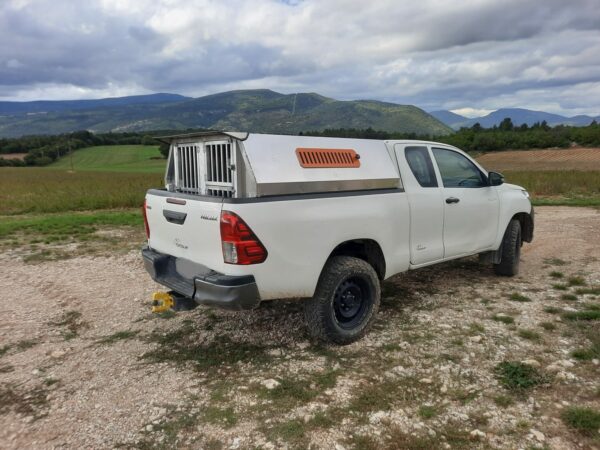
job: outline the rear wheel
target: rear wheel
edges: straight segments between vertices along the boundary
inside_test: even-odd
[[[326,342],[344,345],[360,339],[368,330],[372,324],[380,303],[380,284],[376,273],[372,266],[361,259],[346,256],[332,257],[325,267],[318,284],[314,297],[306,301],[304,307],[304,314],[308,330],[312,337]]]
[[[494,265],[495,273],[502,276],[513,276],[518,274],[519,268],[520,253],[522,244],[521,233],[521,226],[519,221],[515,219],[512,219],[507,228],[501,245],[502,255],[500,262]]]

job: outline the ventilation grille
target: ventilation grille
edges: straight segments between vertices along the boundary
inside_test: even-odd
[[[177,170],[176,185],[177,191],[186,193],[195,194],[200,193],[200,187],[198,169],[198,147],[195,145],[190,145],[186,146],[180,146],[176,147],[176,166]]]
[[[360,156],[352,149],[333,149],[311,148],[297,148],[296,152],[300,165],[304,168],[356,168],[360,167]]]
[[[234,189],[233,180],[234,154],[233,156],[230,142],[229,143],[206,144],[205,147],[207,174],[206,172],[206,193],[209,195],[224,197],[232,197]]]

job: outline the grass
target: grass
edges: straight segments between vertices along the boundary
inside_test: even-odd
[[[566,261],[559,258],[545,258],[544,261],[545,264],[553,266],[564,266],[569,264],[570,263]]]
[[[377,450],[381,449],[392,450],[425,450],[443,448],[450,448],[460,450],[466,450],[480,447],[471,439],[468,431],[466,431],[462,428],[462,424],[449,422],[440,429],[436,429],[436,436],[424,435],[407,432],[405,428],[396,426],[384,430],[381,434],[383,438],[381,443],[373,434],[354,434],[346,441],[350,448],[365,450]]]
[[[542,322],[539,324],[544,330],[548,331],[552,331],[556,329],[556,325],[554,323],[550,322]]]
[[[108,171],[125,172],[164,173],[166,162],[162,157],[157,146],[131,145],[118,145],[116,146],[100,146],[84,148],[73,152],[72,161],[70,156],[65,156],[46,168],[53,170],[66,170],[85,171]]]
[[[572,277],[571,276],[568,280],[568,284],[571,286],[584,286],[587,284],[584,278],[576,276]]]
[[[518,362],[505,361],[498,364],[494,370],[496,377],[503,386],[508,390],[517,391],[525,390],[547,382],[547,377],[542,374],[534,367]]]
[[[495,404],[500,407],[505,408],[506,408],[514,404],[514,400],[512,397],[505,395],[498,395],[493,398]]]
[[[44,242],[48,240],[52,242],[74,237],[91,234],[97,231],[97,227],[104,226],[117,227],[121,226],[142,227],[143,223],[141,212],[128,210],[119,210],[115,211],[101,211],[90,213],[75,213],[40,215],[32,215],[2,217],[0,223],[0,240],[11,238],[17,233],[21,233],[31,236],[36,236],[38,240],[34,243]]]
[[[544,307],[544,312],[551,314],[558,314],[563,312],[564,311],[560,308],[551,306],[546,306],[548,307]]]
[[[581,295],[596,295],[596,296],[600,295],[600,287],[590,287],[588,288],[579,288],[575,290],[576,294]]]
[[[510,294],[508,298],[513,301],[520,302],[531,302],[531,299],[528,297],[516,292],[514,292]]]
[[[42,260],[65,258],[76,256],[78,249],[89,255],[96,252],[105,253],[131,249],[135,247],[139,248],[144,240],[143,226],[141,214],[138,210],[118,210],[116,211],[74,212],[40,215],[8,216],[0,217],[0,251],[11,249],[19,249],[27,254],[24,258],[27,262]],[[110,233],[103,233],[102,227],[110,229]],[[65,244],[77,244],[68,248]]]
[[[581,348],[576,349],[571,352],[571,357],[584,361],[588,361],[594,359],[600,359],[600,327],[596,326],[589,326],[589,328],[585,330],[585,334],[589,340],[591,344],[587,347]]]
[[[492,316],[492,320],[499,322],[501,322],[508,325],[509,324],[513,324],[514,322],[514,318],[510,316],[506,315],[501,315],[495,314],[497,315]]]
[[[557,271],[553,271],[549,273],[552,278],[560,279],[564,277],[564,274],[561,272]]]
[[[478,334],[483,333],[485,332],[485,328],[482,324],[474,322],[473,322],[469,324],[469,334],[474,335]]]
[[[540,341],[541,339],[541,335],[535,331],[534,330],[526,329],[520,329],[518,332],[519,337],[523,338],[524,339],[535,341]]]
[[[137,331],[126,330],[124,331],[120,331],[107,336],[105,336],[97,340],[97,344],[106,345],[110,345],[122,340],[127,340],[136,337],[139,332]]]
[[[552,287],[557,290],[565,291],[568,290],[569,286],[566,284],[556,283],[558,284],[553,284]]]
[[[45,213],[141,207],[145,193],[150,188],[164,185],[162,174],[103,172],[78,172],[72,173],[42,168],[15,168],[1,167],[0,172],[0,215],[11,215],[29,213]]]
[[[418,413],[421,418],[425,419],[429,419],[434,417],[438,415],[438,411],[436,407],[431,405],[421,405],[419,408]]]
[[[586,436],[596,436],[599,434],[600,424],[600,411],[585,407],[569,407],[562,412],[561,417],[564,423],[571,428]]]
[[[506,181],[525,187],[530,194],[534,205],[594,206],[600,206],[600,171],[588,171],[563,170],[559,171],[503,171]]]
[[[573,294],[566,293],[561,295],[561,300],[570,301],[575,301],[579,298],[577,296]]]
[[[240,363],[262,364],[268,361],[269,357],[266,352],[269,348],[243,342],[234,342],[227,336],[215,336],[211,342],[201,342],[194,335],[194,327],[188,323],[176,330],[164,334],[156,332],[151,335],[149,340],[158,346],[141,356],[152,363],[172,362],[178,364],[185,364],[190,363],[199,371],[206,372],[219,369],[232,369],[233,365]]]
[[[233,408],[231,407],[221,408],[214,406],[207,406],[203,411],[203,419],[207,422],[215,424],[222,425],[227,428],[229,428],[237,424],[238,419]]]
[[[596,310],[584,310],[580,311],[571,311],[563,313],[562,316],[564,319],[572,321],[589,321],[600,320],[600,311]]]

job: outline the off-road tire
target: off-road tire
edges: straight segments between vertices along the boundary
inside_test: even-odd
[[[374,268],[364,260],[347,256],[339,256],[329,259],[321,275],[313,298],[306,300],[304,304],[304,314],[306,325],[311,336],[320,341],[342,345],[350,344],[364,336],[372,326],[379,307],[381,294],[380,283]],[[343,316],[351,314],[356,303],[360,303],[362,309],[358,309],[355,318]],[[350,294],[350,300],[344,304]],[[353,305],[347,310],[348,304]]]
[[[518,274],[519,268],[520,253],[522,244],[521,235],[521,226],[519,221],[513,218],[510,222],[505,232],[501,246],[502,254],[501,260],[498,264],[494,264],[494,270],[497,275],[506,276],[514,276]]]

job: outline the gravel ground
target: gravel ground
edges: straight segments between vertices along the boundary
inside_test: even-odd
[[[191,312],[157,315],[149,313],[151,293],[158,288],[145,273],[138,252],[116,257],[80,257],[28,265],[6,253],[0,259],[3,318],[0,327],[0,448],[337,448],[600,448],[598,430],[577,431],[561,418],[570,407],[579,406],[600,410],[600,363],[595,355],[573,358],[571,351],[588,348],[598,321],[570,322],[562,313],[579,311],[599,302],[600,298],[591,288],[600,286],[600,213],[596,209],[556,207],[536,208],[536,240],[523,248],[520,276],[511,279],[495,277],[490,268],[478,265],[475,257],[398,276],[384,283],[382,307],[376,326],[364,340],[343,348],[319,346],[309,342],[302,324],[301,306],[296,302],[270,302],[255,311],[235,313],[199,308]],[[512,390],[502,384],[497,367],[504,361],[523,363],[538,375],[539,385]]]

